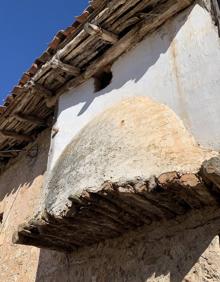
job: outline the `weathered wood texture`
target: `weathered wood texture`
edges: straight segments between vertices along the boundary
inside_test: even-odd
[[[218,0],[211,0],[211,7],[213,18],[217,27],[218,27],[219,35],[220,37],[220,1]]]
[[[220,191],[219,187],[220,179],[220,160],[216,157],[203,164],[200,173],[196,174],[186,174],[182,175],[176,172],[166,173],[157,178],[153,177],[147,180],[139,178],[132,181],[126,181],[115,183],[108,182],[104,183],[99,191],[91,193],[86,191],[79,197],[74,196],[70,197],[73,206],[67,208],[58,218],[45,212],[27,224],[20,226],[19,230],[14,235],[13,242],[18,244],[33,245],[39,247],[71,252],[78,248],[94,244],[106,239],[118,237],[129,231],[145,225],[150,227],[153,222],[165,221],[185,215],[187,212],[211,207],[219,209],[220,201],[219,202]]]
[[[169,0],[165,1],[149,0],[112,0],[110,1],[91,1],[91,6],[78,17],[75,23],[64,31],[59,32],[51,43],[46,51],[41,57],[37,59],[28,72],[24,74],[18,86],[13,89],[12,93],[6,100],[4,106],[0,108],[0,130],[13,133],[11,135],[1,134],[0,143],[0,150],[21,149],[32,140],[31,136],[35,135],[42,130],[43,123],[47,126],[47,121],[49,116],[53,115],[53,108],[57,101],[58,97],[71,88],[77,86],[96,74],[100,69],[110,64],[125,52],[134,46],[148,34],[161,25],[168,19],[191,4],[194,0]],[[17,113],[24,115],[18,118]],[[20,138],[23,134],[28,138]],[[33,116],[37,117],[34,123]],[[5,159],[0,156],[0,161]],[[37,122],[40,120],[45,122]]]

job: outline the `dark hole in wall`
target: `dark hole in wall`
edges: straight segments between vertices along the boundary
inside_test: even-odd
[[[96,74],[94,77],[94,82],[95,92],[99,92],[100,91],[107,87],[111,82],[113,77],[113,75],[110,67],[109,66],[104,69],[103,69],[97,73]]]
[[[4,213],[0,213],[0,223],[1,225],[3,221],[3,217]]]

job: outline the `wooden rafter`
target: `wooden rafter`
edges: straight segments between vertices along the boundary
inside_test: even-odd
[[[0,119],[1,127],[10,132],[10,137],[19,140],[16,144],[22,143],[25,139],[31,139],[29,135],[33,132],[39,132],[41,124],[31,123],[19,123],[14,117],[15,113],[24,111],[30,113],[35,112],[46,120],[53,114],[53,108],[60,96],[71,89],[80,85],[93,76],[101,69],[106,68],[106,65],[111,64],[119,57],[133,47],[149,33],[156,29],[171,17],[187,7],[195,1],[191,0],[168,0],[164,1],[152,0],[98,0],[100,3],[99,8],[88,17],[88,26],[83,24],[79,26],[63,41],[59,45],[57,49],[51,50],[51,46],[37,61],[37,71],[29,70],[17,86],[12,90],[12,94],[10,98],[0,110]],[[7,138],[1,138],[0,149],[3,150],[8,147],[8,142]],[[25,137],[20,133],[15,136],[14,132],[21,132],[25,133]],[[71,73],[75,67],[73,78],[69,78]],[[111,39],[118,34],[120,38]],[[51,67],[51,62],[55,60],[53,67]],[[110,42],[112,46],[105,44]]]
[[[94,24],[88,23],[87,22],[84,26],[84,30],[89,34],[92,36],[97,36],[102,39],[102,40],[112,44],[115,44],[119,39],[117,35],[113,33],[103,29],[98,26]]]
[[[47,99],[47,107],[53,107],[56,103],[58,98],[63,94],[70,89],[78,86],[93,76],[99,70],[112,63],[113,62],[124,53],[134,46],[144,38],[148,33],[162,25],[166,20],[173,16],[179,11],[185,8],[191,4],[194,0],[177,0],[174,2],[173,0],[169,0],[160,5],[156,6],[151,14],[145,19],[140,20],[138,24],[131,28],[127,34],[121,38],[102,55],[92,62],[82,74],[77,77],[70,80],[63,86],[57,90],[53,97]],[[67,52],[65,50],[61,52]]]
[[[33,82],[32,85],[32,90],[36,92],[37,92],[37,94],[45,97],[46,98],[53,96],[53,92],[45,87],[39,83],[35,82]]]
[[[13,158],[17,156],[18,154],[18,152],[12,151],[0,151],[0,158]]]
[[[33,141],[33,137],[31,136],[26,135],[17,133],[18,132],[14,132],[6,130],[0,130],[0,133],[3,137],[10,138],[20,141],[25,141],[29,142]]]
[[[74,76],[78,76],[81,72],[79,68],[76,67],[69,64],[64,63],[59,60],[59,59],[56,58],[51,61],[51,66],[53,69],[57,69],[64,72]]]
[[[47,124],[44,120],[44,119],[28,114],[29,115],[21,113],[17,113],[13,115],[15,116],[14,117],[18,120],[24,122],[29,122],[36,125],[41,126],[46,126]]]

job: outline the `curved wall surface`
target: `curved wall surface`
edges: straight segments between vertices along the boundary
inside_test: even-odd
[[[47,191],[46,208],[58,214],[63,211],[68,203],[69,196],[80,196],[84,189],[93,191],[97,191],[101,189],[101,185],[106,181],[116,182],[122,179],[128,180],[137,177],[141,177],[147,179],[154,175],[158,176],[163,173],[167,172],[176,171],[185,173],[198,171],[203,161],[212,157],[216,153],[200,148],[185,128],[182,122],[173,111],[166,106],[153,101],[145,97],[135,97],[126,99],[100,114],[87,124],[65,149],[51,173],[49,179],[47,186]]]

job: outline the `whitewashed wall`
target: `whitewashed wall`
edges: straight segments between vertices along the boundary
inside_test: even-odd
[[[50,166],[53,166],[62,152],[80,130],[95,116],[107,108],[127,97],[136,96],[148,96],[167,105],[179,115],[201,146],[220,150],[220,43],[216,29],[213,24],[209,13],[198,4],[192,8],[187,10],[168,22],[156,32],[150,35],[135,48],[120,58],[112,67],[113,77],[112,83],[106,88],[98,93],[94,93],[94,83],[93,79],[67,93],[60,98],[57,122],[55,126],[59,131],[53,140],[51,148]]]

